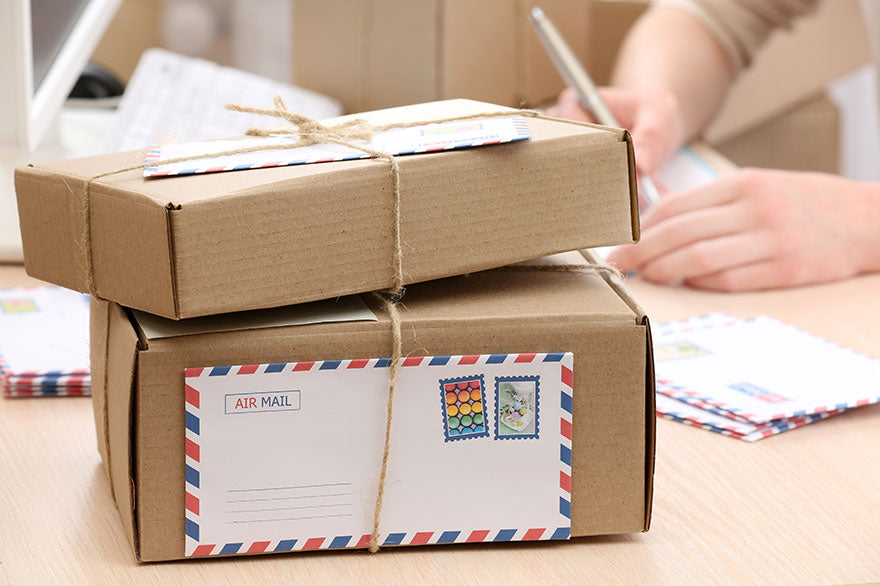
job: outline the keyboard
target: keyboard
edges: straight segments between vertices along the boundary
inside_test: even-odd
[[[288,109],[316,119],[335,117],[342,114],[341,103],[324,95],[201,59],[192,58],[155,48],[144,52],[120,102],[115,124],[108,137],[106,148],[107,152],[140,149],[156,143],[181,142],[229,137],[242,135],[249,127],[279,127],[284,122],[269,117],[227,111],[223,107],[227,102],[272,109],[274,95],[281,95]]]

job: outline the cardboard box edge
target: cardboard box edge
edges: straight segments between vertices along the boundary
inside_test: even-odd
[[[653,482],[656,454],[656,414],[655,397],[656,385],[654,372],[653,349],[650,321],[646,313],[618,279],[605,272],[599,273],[606,282],[631,309],[636,315],[636,323],[645,327],[646,343],[645,383],[646,391],[646,415],[645,438],[646,442],[645,457],[645,518],[643,532],[649,530],[652,516],[653,498]],[[581,254],[588,262],[602,264],[602,260],[593,250],[581,250]]]
[[[106,455],[101,453],[110,484],[111,493],[122,523],[123,529],[138,560],[140,555],[136,509],[137,498],[134,474],[134,398],[140,341],[125,309],[113,302],[93,299],[92,308],[106,306],[105,353],[99,359],[103,364],[104,377],[99,383],[104,393],[104,410],[100,414],[96,411],[96,428],[100,424],[106,431]],[[109,389],[118,387],[127,389],[126,395],[121,397],[127,417],[111,419],[111,399]],[[110,365],[120,363],[110,357],[114,350],[116,354],[125,354],[128,360],[124,367],[109,372]],[[120,381],[128,381],[128,385],[111,385],[113,379]],[[115,430],[114,421],[123,427]],[[116,411],[123,410],[117,405]],[[120,455],[124,458],[121,466]],[[125,437],[124,442],[119,439]]]

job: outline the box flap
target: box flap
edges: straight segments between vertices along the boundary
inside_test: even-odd
[[[133,547],[137,552],[137,536],[134,513],[135,503],[131,444],[132,440],[133,392],[135,381],[138,338],[124,310],[119,305],[92,298],[91,302],[92,370],[92,383],[96,428],[101,455],[110,479],[112,493],[119,509],[125,531]]]
[[[646,329],[646,370],[645,374],[646,390],[646,435],[645,498],[646,498],[644,531],[649,531],[652,517],[654,479],[656,452],[656,378],[654,368],[653,344],[650,321],[645,315],[644,322]]]
[[[84,204],[86,181],[91,175],[130,165],[136,160],[142,160],[142,151],[17,168],[15,172],[15,184],[21,228],[25,266],[29,275],[73,289],[126,303],[137,298],[145,298],[160,312],[174,312],[174,290],[171,261],[170,229],[166,197],[152,198],[136,191],[118,191],[109,189],[107,183],[115,184],[118,177],[95,180],[90,187],[90,232],[95,291],[89,291],[84,230],[88,229]]]

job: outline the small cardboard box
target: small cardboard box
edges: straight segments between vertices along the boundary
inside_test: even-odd
[[[825,93],[821,92],[803,101],[789,110],[757,127],[712,146],[740,167],[758,167],[802,171],[811,171],[838,174],[840,170],[840,118],[836,105]]]
[[[354,160],[146,180],[138,170],[98,178],[90,185],[90,231],[95,292],[99,297],[173,319],[293,304],[390,287],[394,274],[394,200],[387,160]],[[406,284],[496,267],[549,254],[602,245],[630,243],[638,239],[638,216],[631,140],[625,131],[543,118],[528,118],[531,141],[399,157],[401,185],[400,231]],[[18,168],[15,176],[26,270],[31,276],[84,292],[88,287],[83,233],[85,183],[90,177],[144,161],[143,150]],[[498,107],[462,99],[364,114],[396,120],[408,116],[416,120],[484,112]]]
[[[571,472],[571,536],[645,532],[650,524],[654,459],[654,382],[650,330],[647,317],[617,279],[592,272],[530,271],[507,267],[408,287],[401,310],[404,354],[410,357],[566,351],[573,353],[573,412]],[[185,542],[185,369],[201,365],[282,363],[389,356],[391,342],[389,317],[372,298],[366,299],[379,320],[234,330],[151,339],[134,313],[114,303],[94,300],[91,313],[93,394],[98,442],[127,535],[140,561],[183,559]],[[583,263],[578,253],[569,253],[535,263]],[[406,539],[400,545],[417,544]]]
[[[528,10],[534,5],[540,6],[556,24],[580,59],[585,61],[590,3],[582,0],[541,0],[525,3],[514,0],[433,0],[414,2],[403,0],[299,0],[294,4],[294,84],[339,98],[348,112],[374,109],[448,98],[470,98],[514,107],[539,104],[554,98],[565,87],[535,35],[528,20]]]
[[[783,113],[819,92],[829,82],[869,62],[871,57],[864,20],[858,0],[839,0],[832,2],[823,2],[817,12],[796,22],[792,29],[776,32],[770,37],[749,68],[741,74],[732,87],[722,108],[704,135],[707,141],[718,144],[750,130]],[[649,0],[591,0],[588,69],[600,85],[609,83],[618,51],[631,26],[649,6]]]

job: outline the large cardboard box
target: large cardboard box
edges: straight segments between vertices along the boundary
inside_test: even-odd
[[[869,62],[871,58],[864,19],[857,0],[836,0],[821,3],[817,12],[796,22],[792,29],[774,33],[749,68],[741,74],[731,89],[721,110],[704,135],[707,141],[718,144],[756,127],[796,106],[800,102],[813,96],[831,81]],[[618,51],[626,34],[634,22],[649,6],[650,0],[591,0],[588,68],[598,84],[609,83]]]
[[[89,215],[95,295],[165,317],[180,318],[284,305],[391,287],[394,275],[394,198],[387,160],[354,160],[145,180],[139,170],[105,176],[91,183]],[[634,242],[638,237],[638,217],[632,145],[625,131],[550,119],[529,118],[531,141],[399,157],[401,185],[400,231],[406,284],[484,269],[578,248]],[[35,277],[84,292],[88,287],[83,231],[85,183],[90,177],[144,161],[143,150],[25,167],[15,171],[26,270]],[[407,117],[417,120],[486,111],[492,106],[470,101],[452,101],[374,113],[385,120]]]
[[[100,41],[90,59],[108,69],[116,75],[126,84],[129,80],[143,52],[149,48],[161,45],[161,28],[163,0],[124,0]]]
[[[650,331],[647,317],[617,279],[592,272],[532,271],[508,267],[409,287],[401,306],[403,354],[408,357],[567,351],[573,353],[573,411],[571,475],[571,534],[575,536],[647,531],[651,515],[654,444],[653,370]],[[391,355],[390,318],[373,299],[365,297],[378,320],[225,331],[151,339],[134,313],[114,303],[93,300],[91,316],[93,393],[98,442],[127,535],[141,562],[184,558],[185,530],[185,369],[203,366],[376,358]],[[556,263],[583,263],[577,252],[535,262]],[[402,425],[407,422],[397,417],[392,425]]]
[[[713,145],[717,150],[740,167],[758,167],[799,171],[812,171],[836,174],[840,172],[840,117],[835,103],[823,92],[800,103],[791,109],[755,128]]]
[[[525,3],[514,0],[427,0],[415,2],[404,0],[297,0],[294,7],[294,83],[338,98],[348,112],[359,111],[448,98],[469,98],[511,106],[540,104],[555,97],[564,86],[528,22],[528,10],[534,5],[540,6],[555,22],[580,59],[585,59],[588,38],[589,2],[582,0],[541,0]]]

